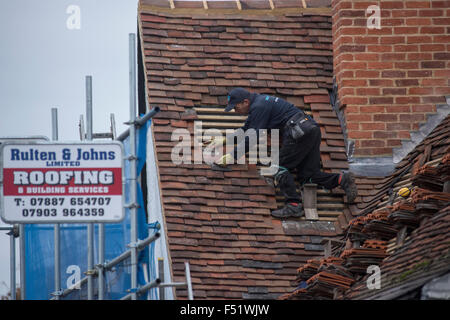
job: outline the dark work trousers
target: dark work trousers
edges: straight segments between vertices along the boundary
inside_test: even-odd
[[[283,140],[279,155],[279,166],[290,170],[280,174],[278,179],[278,185],[284,196],[286,203],[295,202],[300,202],[300,197],[296,190],[296,185],[292,173],[293,169],[297,169],[298,180],[302,183],[314,183],[325,188],[330,189],[337,187],[340,174],[334,173],[326,173],[321,171],[320,155],[321,132],[319,127],[316,127],[298,141],[293,140],[287,132],[289,130],[283,130]]]

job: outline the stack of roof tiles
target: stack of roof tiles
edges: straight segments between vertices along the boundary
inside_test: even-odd
[[[322,253],[322,236],[332,237],[342,232],[350,216],[344,214],[343,193],[319,192],[319,221],[311,224],[302,219],[285,222],[271,218],[270,211],[277,207],[276,192],[251,165],[232,165],[230,172],[213,172],[207,164],[174,164],[171,160],[172,148],[179,142],[171,140],[171,133],[178,128],[194,133],[194,120],[203,120],[203,129],[216,128],[220,130],[242,127],[244,119],[233,112],[225,113],[223,109],[227,102],[227,93],[234,87],[244,87],[251,91],[279,96],[312,114],[322,129],[321,158],[324,170],[330,172],[339,172],[348,166],[340,123],[330,104],[328,92],[332,85],[332,60],[331,11],[328,7],[311,11],[296,8],[270,11],[246,10],[247,1],[243,1],[243,10],[222,10],[214,7],[216,2],[208,2],[209,10],[201,10],[202,2],[175,1],[175,10],[168,9],[168,2],[141,0],[139,16],[139,27],[149,104],[160,106],[161,112],[151,121],[159,176],[165,224],[174,281],[184,281],[184,261],[190,262],[195,298],[274,298],[290,291],[295,284],[296,270],[300,264]],[[176,289],[177,298],[186,298],[186,290]],[[196,7],[187,8],[188,4]]]
[[[345,260],[345,265],[348,271],[354,274],[364,274],[367,272],[367,268],[372,265],[377,265],[387,256],[386,252],[386,248],[380,247],[375,247],[367,245],[360,248],[354,248],[345,250],[340,257]]]
[[[401,229],[404,225],[410,228],[416,228],[419,224],[420,220],[419,215],[416,214],[416,205],[409,200],[403,200],[398,202],[393,206],[392,211],[389,215],[389,220],[392,221],[397,229]]]
[[[416,208],[416,214],[420,217],[432,216],[434,214],[440,209],[447,204],[450,200],[450,193],[433,191],[428,190],[420,188],[413,189],[411,196],[411,201],[415,204]]]
[[[334,290],[335,288],[344,290],[349,288],[354,281],[352,274],[348,272],[344,266],[343,267],[344,261],[342,258],[330,257],[322,260],[317,274],[309,278],[306,282],[308,285],[308,287],[312,294],[317,297],[323,296],[331,298],[334,296]]]
[[[360,242],[370,238],[389,239],[396,235],[397,231],[388,217],[390,213],[390,208],[382,208],[384,209],[377,210],[365,216],[360,216],[350,221],[349,225],[346,229],[348,237],[354,242]]]
[[[397,231],[392,222],[388,218],[390,210],[382,209],[384,210],[378,210],[372,213],[367,215],[364,226],[361,232],[371,238],[387,240],[390,239],[396,235]]]
[[[334,289],[341,289],[345,290],[350,288],[350,286],[354,281],[353,279],[345,276],[342,276],[338,274],[325,271],[323,271],[313,276],[307,280],[308,288],[308,292],[312,293],[314,297],[333,298],[334,294]]]
[[[450,138],[450,115],[443,122],[397,166],[397,170],[390,176],[385,178],[371,200],[367,201],[366,207],[358,212],[359,216],[352,220],[346,229],[347,237],[353,244],[364,241],[362,247],[346,248],[339,257],[345,260],[343,264],[357,281],[348,288],[342,288],[336,283],[320,293],[322,298],[349,299],[389,299],[403,297],[437,276],[444,274],[450,270],[450,193],[441,191],[443,186],[449,180]],[[378,265],[381,269],[381,290],[369,290],[366,283],[368,278],[367,270],[368,265]],[[397,231],[406,226],[409,235],[388,253],[388,242],[396,239]],[[410,186],[412,190],[410,198],[406,199],[396,197],[397,191],[403,186]],[[308,286],[300,293],[304,296],[317,294],[317,290]],[[306,281],[311,284],[320,277],[318,272]],[[285,295],[284,299],[297,299],[294,292],[290,295]]]
[[[349,239],[354,242],[358,241],[362,241],[366,239],[367,239],[367,235],[365,235],[362,231],[366,220],[367,220],[365,216],[359,216],[359,217],[352,219],[349,223],[347,230],[347,234],[349,235]]]
[[[438,169],[439,168],[427,165],[425,165],[415,170],[413,179],[412,180],[412,184],[416,186],[430,190],[441,191],[443,187],[443,183],[439,174],[438,173]]]
[[[366,240],[363,245],[363,248],[369,248],[383,250],[381,251],[386,251],[387,249],[387,241],[379,240]]]
[[[297,299],[329,299],[333,298],[335,288],[344,289],[348,289],[354,281],[352,276],[343,266],[344,259],[336,257],[330,257],[317,260],[310,260],[302,267],[298,269],[297,283],[300,285],[304,282],[308,285],[308,289],[302,288],[296,290],[291,294],[286,294],[280,297],[281,300],[294,298]]]
[[[306,264],[297,269],[297,280],[296,278],[297,283],[308,280],[310,277],[316,274],[320,266],[321,262],[320,260],[313,259],[309,260],[308,260]]]

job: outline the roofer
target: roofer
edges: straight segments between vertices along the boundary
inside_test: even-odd
[[[280,98],[262,94],[252,93],[242,88],[234,88],[228,94],[228,104],[224,111],[230,111],[234,108],[236,113],[248,116],[242,130],[254,128],[258,133],[258,129],[280,129],[280,135],[283,139],[279,155],[279,162],[278,171],[274,176],[274,181],[279,187],[285,198],[285,207],[272,211],[271,215],[277,218],[300,217],[304,215],[299,194],[296,191],[296,185],[291,171],[297,169],[298,180],[302,183],[314,183],[328,189],[332,189],[339,186],[345,191],[348,202],[354,202],[357,195],[357,190],[352,173],[347,172],[337,173],[326,173],[321,171],[320,156],[321,131],[314,119],[292,104]],[[224,167],[234,161],[231,154],[227,154],[220,158],[217,164]],[[245,151],[249,151],[248,138],[245,142]],[[237,152],[233,152],[236,158]]]

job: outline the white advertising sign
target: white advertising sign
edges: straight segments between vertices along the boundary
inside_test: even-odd
[[[1,188],[1,196],[0,211],[2,220],[7,223],[85,223],[118,222],[124,218],[124,206],[123,147],[120,142],[96,143],[83,143],[6,143],[0,146],[1,150],[3,181]]]

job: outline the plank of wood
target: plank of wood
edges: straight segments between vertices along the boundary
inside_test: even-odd
[[[236,129],[241,127],[244,123],[238,123],[220,122],[208,122],[204,121],[202,124],[203,128],[234,128]]]
[[[243,116],[224,115],[219,116],[213,115],[205,115],[197,114],[197,119],[202,120],[208,120],[227,121],[225,120],[233,121],[237,121],[241,122],[246,120],[247,117]]]

